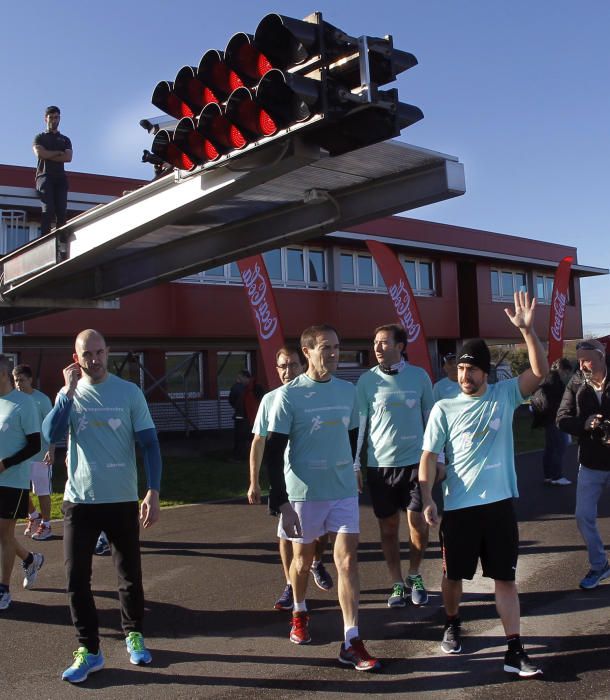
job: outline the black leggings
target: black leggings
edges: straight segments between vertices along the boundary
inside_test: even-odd
[[[77,631],[79,644],[88,648],[92,653],[96,653],[99,647],[98,617],[91,588],[92,560],[95,544],[101,530],[105,532],[112,547],[112,558],[117,574],[122,626],[125,636],[134,631],[142,632],[144,605],[139,539],[138,502],[95,504],[76,504],[64,501],[62,509],[64,514],[64,553],[67,588],[72,619]]]

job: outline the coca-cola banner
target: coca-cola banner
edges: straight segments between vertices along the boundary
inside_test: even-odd
[[[256,328],[265,370],[270,388],[275,388],[281,384],[276,371],[276,353],[284,344],[284,338],[281,326],[272,288],[262,256],[256,255],[237,261],[238,265],[250,306]]]
[[[400,322],[407,332],[408,340],[408,346],[407,351],[410,362],[421,367],[433,378],[431,363],[427,342],[415,299],[404,269],[394,252],[385,244],[375,241],[367,240],[366,244],[374,259],[382,275]]]
[[[568,295],[568,287],[569,283],[571,266],[573,261],[573,257],[567,256],[562,259],[555,273],[551,303],[549,323],[548,348],[548,358],[549,364],[563,356],[563,333],[565,313]]]

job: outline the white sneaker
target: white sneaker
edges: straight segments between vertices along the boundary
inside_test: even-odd
[[[565,477],[560,477],[562,478],[556,479],[551,481],[551,484],[555,486],[564,486],[571,485],[573,481],[571,481]]]
[[[28,590],[33,588],[37,578],[38,572],[43,565],[44,561],[44,555],[40,553],[33,553],[33,562],[28,566],[22,564],[24,572],[23,587]]]

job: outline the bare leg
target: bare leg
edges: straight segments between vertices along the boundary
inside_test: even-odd
[[[520,606],[517,588],[514,581],[507,581],[495,580],[495,593],[496,607],[504,628],[505,633],[507,637],[520,634]]]
[[[409,555],[410,559],[409,568],[409,574],[418,574],[424,554],[428,544],[429,534],[429,527],[426,523],[422,513],[411,511],[407,511],[407,517],[410,535],[410,550]]]
[[[305,600],[307,585],[309,579],[310,571],[315,549],[315,543],[303,544],[293,542],[293,557],[290,569],[290,578],[293,590],[293,594],[295,603],[300,603]]]
[[[51,495],[42,495],[38,497],[39,499],[39,506],[42,520],[46,522],[50,521],[51,513]]]
[[[345,628],[358,626],[358,612],[360,588],[357,554],[359,535],[355,534],[337,533],[334,550],[334,559],[338,574],[338,595],[343,617]]]
[[[293,545],[291,541],[279,537],[279,551],[281,560],[286,582],[290,582],[290,568],[293,557]]]
[[[446,616],[457,616],[459,613],[459,607],[462,595],[462,580],[451,580],[443,576],[442,583],[442,595]]]

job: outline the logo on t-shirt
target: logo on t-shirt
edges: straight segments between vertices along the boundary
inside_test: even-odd
[[[322,423],[320,416],[316,416],[312,418],[312,425],[311,427],[310,434],[321,429]]]

